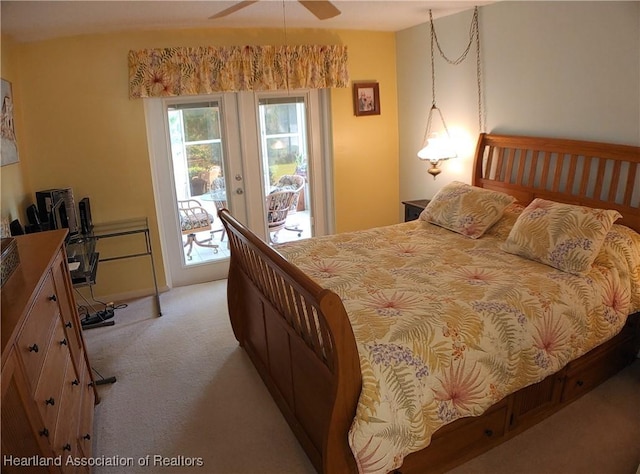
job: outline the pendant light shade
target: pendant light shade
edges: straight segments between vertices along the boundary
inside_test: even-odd
[[[437,45],[439,51],[443,58],[455,66],[463,61],[470,49],[475,36],[477,49],[478,101],[480,130],[483,131],[480,74],[480,48],[478,22],[478,8],[475,6],[470,32],[469,44],[459,58],[452,60],[446,57],[440,48],[435,31],[432,13],[429,9],[430,25],[430,47],[432,98],[432,105],[429,111],[423,141],[417,155],[421,160],[430,162],[431,166],[427,171],[435,178],[442,170],[438,167],[441,162],[458,156],[442,113],[436,104],[436,84],[434,54],[434,45]]]

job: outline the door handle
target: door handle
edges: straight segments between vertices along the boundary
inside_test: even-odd
[[[243,190],[242,188],[237,188],[235,192],[237,193],[235,194],[242,195],[244,191]]]

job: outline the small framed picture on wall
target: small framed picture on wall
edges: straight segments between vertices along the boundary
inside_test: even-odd
[[[377,82],[360,82],[353,84],[353,93],[354,115],[359,116],[376,115],[380,115],[380,108],[379,85]]]

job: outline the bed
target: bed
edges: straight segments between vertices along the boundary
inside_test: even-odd
[[[223,209],[219,213],[229,235],[231,258],[228,279],[228,307],[234,334],[251,359],[317,472],[443,472],[511,438],[569,403],[635,360],[640,344],[640,147],[559,139],[481,134],[477,144],[472,183],[474,190],[507,197],[496,221],[474,239],[422,220],[360,232],[317,238],[271,248]],[[559,204],[607,210],[612,222],[604,229],[602,248],[585,268],[559,268],[514,254],[514,231],[528,217]],[[419,322],[409,329],[387,322],[402,313]],[[615,253],[623,246],[620,266],[602,261],[610,250]],[[387,256],[369,253],[377,240],[386,242]],[[414,388],[432,378],[440,382],[422,393]],[[401,259],[418,261],[419,274]],[[475,225],[466,225],[465,231],[475,232]],[[515,281],[521,273],[529,283]],[[534,331],[518,332],[529,324]],[[588,333],[571,332],[578,326]],[[516,346],[527,339],[529,346]]]

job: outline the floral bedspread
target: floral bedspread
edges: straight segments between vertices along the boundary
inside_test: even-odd
[[[621,331],[628,315],[640,310],[640,235],[626,227],[614,224],[590,273],[582,278],[502,251],[497,246],[505,240],[519,212],[511,210],[478,241],[420,221],[356,232],[334,235],[279,245],[276,249],[324,287],[334,290],[342,299],[353,327],[359,352],[363,384],[356,415],[348,437],[361,473],[385,473],[400,466],[405,455],[426,447],[437,428],[464,416],[476,416],[507,395],[542,379]]]

